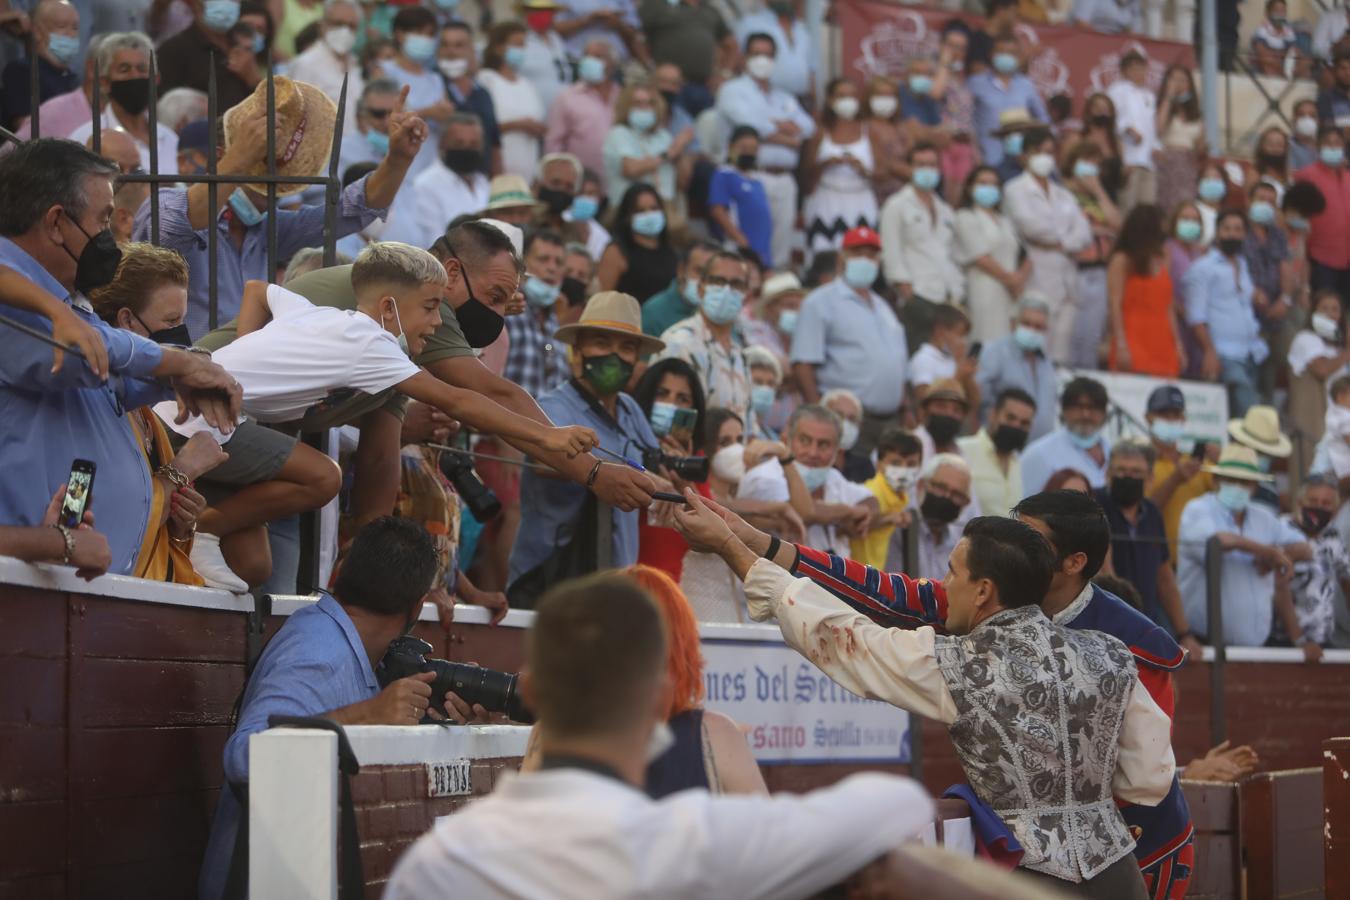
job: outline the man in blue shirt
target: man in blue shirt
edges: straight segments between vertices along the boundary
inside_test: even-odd
[[[61,370],[54,373],[51,347],[5,329],[4,353],[0,355],[0,420],[8,424],[0,433],[0,523],[37,526],[55,490],[66,481],[73,458],[89,459],[98,467],[91,505],[113,553],[109,572],[125,574],[134,569],[151,510],[152,474],[126,412],[177,396],[222,431],[232,431],[242,397],[235,380],[206,356],[160,346],[131,332],[107,326],[94,313],[84,293],[111,281],[121,256],[108,228],[113,210],[112,181],[119,169],[75,142],[46,138],[28,141],[0,159],[0,263],[27,279],[23,297],[16,298],[24,309],[41,309],[55,298],[100,335],[107,350],[107,377],[101,377],[86,363],[67,353]],[[42,332],[53,331],[48,319],[36,313],[6,310],[6,315]]]
[[[1254,285],[1242,251],[1247,233],[1245,216],[1241,211],[1227,210],[1220,214],[1216,223],[1214,247],[1190,267],[1182,281],[1186,318],[1202,350],[1201,372],[1205,380],[1222,382],[1228,391],[1230,413],[1235,417],[1244,416],[1248,408],[1261,402],[1257,384],[1257,367],[1269,356],[1269,349],[1262,337],[1253,304]]]
[[[1021,65],[1016,38],[1010,32],[994,40],[991,68],[971,76],[966,83],[974,99],[974,117],[976,133],[984,164],[997,167],[1004,157],[1004,144],[996,133],[1000,125],[1000,113],[1006,110],[1021,108],[1046,125],[1050,122],[1047,110],[1031,79],[1019,71]]]
[[[418,617],[438,570],[440,557],[428,532],[410,520],[386,516],[369,523],[356,535],[338,573],[332,594],[322,594],[318,601],[295,612],[268,643],[246,685],[236,727],[224,749],[225,786],[221,790],[199,880],[200,900],[216,900],[223,895],[240,820],[247,814],[240,801],[249,787],[249,737],[267,729],[270,716],[322,716],[342,725],[417,725],[429,711],[434,673],[423,673],[394,681],[381,690],[375,672],[391,641],[407,632]],[[444,699],[465,720],[485,716],[482,706],[472,710],[451,693]]]
[[[1023,450],[1022,463],[1023,489],[1028,496],[1042,491],[1050,476],[1062,469],[1072,469],[1082,474],[1094,490],[1106,485],[1107,447],[1102,431],[1107,416],[1108,396],[1104,385],[1090,378],[1077,376],[1065,386],[1060,403],[1062,427],[1034,441]]]
[[[588,489],[603,468],[624,463],[606,461],[600,449],[638,461],[645,450],[660,445],[638,403],[624,392],[639,359],[664,350],[665,343],[642,333],[640,307],[634,297],[611,290],[590,297],[577,323],[560,327],[554,338],[573,347],[570,361],[572,379],[540,397],[539,405],[554,424],[585,425],[596,430],[600,442],[595,463],[585,486],[526,468],[521,481],[521,523],[509,560],[508,592],[513,608],[531,605],[534,597],[521,595],[522,590],[532,590],[519,583],[570,543],[587,543],[591,539],[577,531]],[[609,548],[599,548],[600,568],[620,568],[636,563],[638,553],[638,514],[636,510],[625,512],[600,503],[601,530],[613,533]],[[603,529],[603,517],[611,516],[610,529]]]
[[[753,126],[740,125],[732,132],[728,153],[731,164],[720,166],[713,175],[709,186],[708,205],[713,222],[712,232],[715,238],[729,240],[742,250],[752,251],[758,256],[761,266],[768,267],[772,258],[771,244],[774,229],[769,200],[763,183],[752,176],[760,148],[760,136]]]

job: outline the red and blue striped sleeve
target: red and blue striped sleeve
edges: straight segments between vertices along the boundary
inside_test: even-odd
[[[947,599],[941,583],[925,579],[914,579],[902,573],[886,573],[847,558],[796,544],[797,556],[791,570],[793,575],[811,580],[856,610],[884,626],[912,628],[928,625],[943,629],[947,615]]]

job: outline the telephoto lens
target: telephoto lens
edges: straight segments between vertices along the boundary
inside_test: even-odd
[[[412,635],[403,635],[391,642],[375,673],[382,688],[396,680],[429,671],[435,673],[430,706],[444,717],[452,718],[443,705],[446,692],[453,692],[470,705],[481,705],[490,712],[504,713],[511,721],[527,724],[534,723],[534,716],[521,700],[518,690],[518,675],[431,657],[432,645]],[[435,722],[429,716],[423,722]]]
[[[642,458],[643,466],[654,473],[664,467],[670,469],[673,474],[686,481],[700,483],[708,480],[710,470],[711,458],[704,456],[695,456],[683,457],[670,455],[657,448],[644,448]]]
[[[495,493],[478,478],[473,470],[471,459],[465,452],[441,451],[439,464],[442,474],[449,480],[476,520],[481,523],[485,523],[496,517],[502,511],[502,506]]]

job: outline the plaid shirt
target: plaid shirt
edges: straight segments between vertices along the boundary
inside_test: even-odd
[[[565,345],[552,337],[559,326],[551,307],[543,315],[531,308],[518,315],[504,317],[509,340],[509,348],[504,370],[504,377],[518,384],[536,399],[568,379],[571,373]]]

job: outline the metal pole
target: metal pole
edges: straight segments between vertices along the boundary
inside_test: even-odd
[[[273,178],[277,175],[276,160],[276,111],[274,73],[272,63],[272,51],[269,45],[267,61],[268,66],[266,87],[267,113],[267,143],[266,168],[269,179],[267,186],[267,226],[266,230],[267,246],[266,250],[267,270],[264,280],[271,282],[275,280],[278,265],[277,250],[277,219],[276,215],[277,187]]]
[[[1223,626],[1223,618],[1221,589],[1223,550],[1220,539],[1216,536],[1208,540],[1205,553],[1206,585],[1209,640],[1215,654],[1210,669],[1210,711],[1211,745],[1222,743],[1226,738],[1226,715],[1225,676],[1226,650]]]
[[[35,38],[30,30],[26,41],[29,58],[30,100],[30,134],[32,138],[40,138],[40,111],[41,99],[38,50]]]
[[[331,150],[326,199],[324,234],[324,267],[330,267],[336,265],[336,221],[341,189],[340,174],[338,170],[348,88],[348,77],[345,73],[338,100],[338,106]]]
[[[208,181],[208,210],[206,227],[208,232],[208,324],[210,331],[218,328],[218,290],[217,286],[218,266],[217,254],[218,246],[218,222],[219,216],[217,184],[213,181]],[[207,171],[210,176],[217,176],[218,112],[216,64],[216,52],[213,48],[210,52],[208,76],[208,118],[209,126]]]
[[[1219,150],[1218,101],[1218,60],[1216,0],[1200,0],[1201,12],[1201,67],[1204,122],[1206,141],[1212,155]]]
[[[148,129],[150,172],[153,176],[159,176],[157,104],[158,100],[156,55],[152,52],[149,58],[149,85],[150,97],[148,111]],[[150,205],[151,243],[159,245],[160,220],[158,198],[159,180],[153,180],[150,186]]]

